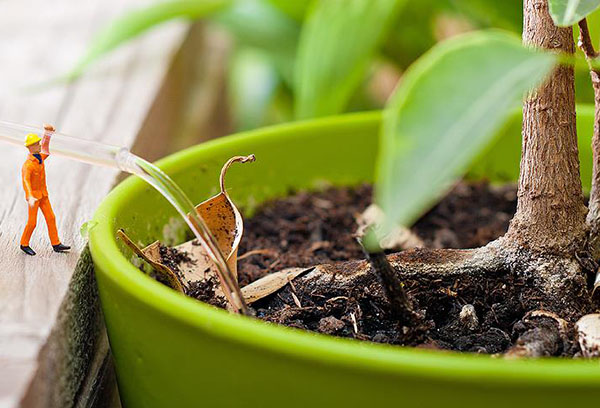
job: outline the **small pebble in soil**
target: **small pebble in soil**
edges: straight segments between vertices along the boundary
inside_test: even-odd
[[[336,334],[340,330],[345,327],[345,323],[338,319],[333,316],[329,316],[320,319],[319,321],[318,328],[321,333],[332,334]]]
[[[462,323],[470,330],[475,330],[478,326],[479,322],[474,306],[471,304],[467,304],[462,307],[460,312],[459,317]]]

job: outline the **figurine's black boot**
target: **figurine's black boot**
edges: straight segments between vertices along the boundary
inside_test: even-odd
[[[36,254],[36,253],[31,247],[27,246],[20,245],[20,249],[28,255],[33,256],[37,255]]]
[[[71,247],[70,246],[66,246],[61,243],[60,244],[54,245],[53,246],[53,250],[56,252],[65,252],[71,249]]]

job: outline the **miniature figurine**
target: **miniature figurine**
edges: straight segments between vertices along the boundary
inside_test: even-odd
[[[51,137],[55,129],[52,125],[45,124],[43,138],[40,138],[38,134],[32,133],[27,134],[25,144],[30,153],[22,168],[22,180],[28,205],[28,220],[21,239],[20,246],[21,250],[27,254],[33,256],[37,254],[29,245],[30,238],[36,226],[37,221],[38,209],[41,209],[46,221],[51,244],[55,252],[63,252],[68,251],[70,247],[62,244],[59,238],[56,223],[55,216],[50,203],[46,186],[44,162],[49,155],[49,145]]]

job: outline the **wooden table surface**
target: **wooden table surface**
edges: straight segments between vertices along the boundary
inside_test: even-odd
[[[25,88],[68,72],[85,50],[93,34],[113,18],[127,9],[149,3],[141,0],[2,0],[0,6],[0,119],[29,124],[53,123],[59,131],[73,136],[135,148],[152,159],[168,150],[160,142],[147,146],[146,140],[170,140],[167,134],[190,109],[196,109],[198,115],[214,116],[214,106],[207,107],[205,102],[194,104],[187,83],[191,76],[198,77],[198,60],[181,53],[181,47],[201,49],[202,41],[189,34],[189,25],[182,22],[172,22],[117,50],[76,81],[36,91]],[[87,240],[80,235],[80,228],[114,184],[118,171],[95,167],[52,156],[46,163],[48,189],[62,241],[74,248],[69,254],[54,254],[48,241],[45,222],[41,214],[31,244],[38,254],[35,258],[24,255],[19,248],[19,239],[26,221],[27,206],[21,184],[20,170],[27,153],[25,148],[0,144],[0,319],[0,407],[25,406],[87,406],[89,402],[77,402],[90,386],[90,365],[100,371],[105,365],[107,344],[98,315],[94,281],[89,256],[79,260]],[[212,58],[202,65],[200,72],[219,70],[214,67],[223,63],[223,58]],[[212,93],[220,93],[211,80],[209,85],[201,79],[198,86],[210,87]],[[78,262],[79,275],[70,283]],[[223,49],[213,50],[213,55],[223,55]],[[104,355],[94,356],[98,349],[104,349]],[[78,307],[95,309],[77,312]]]

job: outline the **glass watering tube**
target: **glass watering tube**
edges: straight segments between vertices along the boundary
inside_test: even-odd
[[[41,153],[64,157],[93,165],[110,167],[138,176],[148,183],[167,199],[184,219],[209,256],[216,266],[218,275],[226,295],[233,308],[239,312],[247,315],[248,311],[236,279],[227,264],[226,260],[217,243],[202,217],[198,213],[190,200],[176,183],[160,169],[147,161],[131,153],[128,148],[115,146],[73,137],[57,132],[52,132],[49,150]],[[28,126],[4,121],[0,121],[0,141],[22,146],[28,133],[34,133],[43,136],[46,131],[41,127]]]

